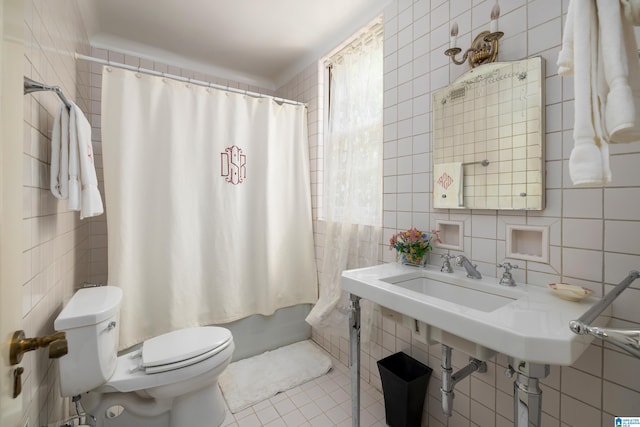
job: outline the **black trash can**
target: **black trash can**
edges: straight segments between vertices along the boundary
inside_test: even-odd
[[[403,352],[399,352],[378,361],[378,366],[382,384],[385,406],[386,424],[391,427],[420,427],[424,403],[429,379],[432,372],[431,368],[414,359]]]

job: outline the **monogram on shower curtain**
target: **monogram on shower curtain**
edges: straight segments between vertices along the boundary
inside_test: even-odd
[[[276,309],[302,303],[314,303],[317,298],[317,280],[312,228],[306,110],[304,106],[280,105],[272,101],[187,84],[168,79],[105,67],[103,74],[102,101],[102,132],[108,232],[108,283],[123,288],[124,296],[121,312],[121,349],[158,334],[184,327],[224,323],[255,314],[271,315]]]

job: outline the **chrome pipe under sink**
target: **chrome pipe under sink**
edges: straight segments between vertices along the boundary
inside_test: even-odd
[[[487,366],[485,362],[474,358],[470,358],[469,364],[454,373],[453,372],[451,361],[452,348],[442,343],[442,358],[441,362],[442,376],[442,385],[440,389],[442,398],[442,409],[444,414],[449,417],[452,416],[453,407],[454,389],[455,385],[460,381],[475,372],[485,373],[487,370]]]

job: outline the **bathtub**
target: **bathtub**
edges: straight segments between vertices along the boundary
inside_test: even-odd
[[[277,310],[272,316],[254,315],[229,323],[218,325],[229,329],[233,336],[235,347],[233,359],[235,361],[249,357],[290,344],[311,338],[311,326],[304,320],[310,311],[311,304],[301,304]]]

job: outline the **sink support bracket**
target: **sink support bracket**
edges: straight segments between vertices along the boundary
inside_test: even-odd
[[[360,297],[350,293],[349,326],[350,330],[349,334],[350,338],[350,365],[351,385],[352,407],[352,427],[360,427],[360,336],[361,318]]]
[[[539,386],[539,379],[544,378],[549,375],[550,369],[549,365],[528,362],[511,357],[508,358],[509,367],[505,374],[510,378],[517,374],[516,380],[514,382],[514,427],[541,427],[542,392]]]
[[[487,371],[487,366],[485,362],[474,358],[470,358],[470,362],[454,374],[451,363],[451,358],[452,348],[446,345],[442,344],[442,359],[441,363],[442,375],[442,385],[440,389],[442,398],[442,407],[443,413],[449,417],[452,413],[453,402],[454,394],[453,389],[458,382],[475,372],[483,373]]]

